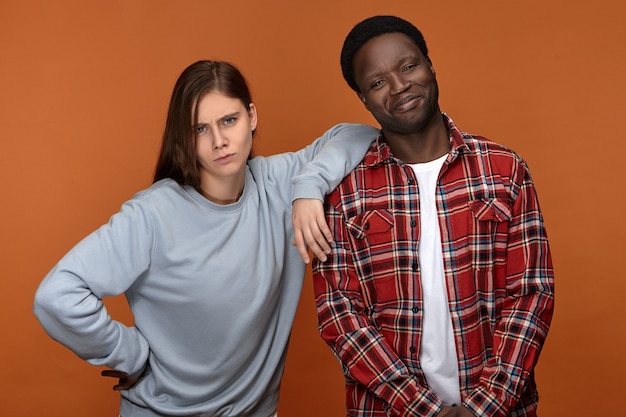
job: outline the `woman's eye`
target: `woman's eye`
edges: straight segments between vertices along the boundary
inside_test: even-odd
[[[206,131],[206,126],[202,125],[196,127],[196,133],[199,134],[200,134]]]

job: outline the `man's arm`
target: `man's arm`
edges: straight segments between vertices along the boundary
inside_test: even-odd
[[[514,178],[518,193],[512,208],[512,217],[509,227],[506,273],[507,296],[501,307],[501,312],[496,324],[493,341],[494,357],[483,370],[478,388],[474,390],[463,403],[478,416],[504,417],[509,415],[509,411],[515,407],[526,386],[526,381],[536,364],[542,347],[548,332],[553,312],[554,296],[554,278],[550,252],[536,193],[526,165],[520,162],[515,173],[519,180]]]

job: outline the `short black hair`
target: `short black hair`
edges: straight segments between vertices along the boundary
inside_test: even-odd
[[[412,24],[405,20],[395,16],[391,16],[382,15],[368,18],[355,25],[346,38],[342,48],[340,60],[343,76],[350,87],[356,92],[360,92],[359,88],[355,80],[353,62],[354,56],[363,45],[371,39],[384,34],[391,33],[401,33],[407,36],[418,46],[425,58],[429,59],[427,46],[422,33]]]

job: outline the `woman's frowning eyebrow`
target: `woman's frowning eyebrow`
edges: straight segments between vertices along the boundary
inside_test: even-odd
[[[233,111],[235,112],[228,113],[222,116],[217,119],[218,123],[220,123],[224,121],[225,120],[233,118],[237,118],[241,115],[241,111]],[[199,119],[197,122],[196,126],[206,126],[210,125],[210,122],[207,122],[203,120]]]

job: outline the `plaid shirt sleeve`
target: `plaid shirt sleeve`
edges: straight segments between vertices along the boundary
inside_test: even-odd
[[[514,408],[538,359],[540,351],[547,335],[553,312],[554,294],[554,281],[552,263],[545,229],[535,190],[526,164],[522,161],[517,164],[516,176],[520,179],[512,181],[518,186],[518,195],[513,203],[508,237],[506,271],[505,275],[507,294],[502,303],[500,312],[493,334],[493,344],[494,354],[483,369],[480,378],[480,383],[463,403],[478,416],[503,417],[510,415],[508,411]]]
[[[348,375],[390,406],[386,412],[392,416],[436,416],[441,410],[442,404],[431,392],[421,387],[415,376],[408,369],[388,342],[370,322],[365,313],[366,304],[361,293],[359,279],[355,271],[343,215],[330,207],[327,211],[327,219],[335,240],[335,247],[326,262],[314,261],[313,278],[321,335],[341,362]]]

